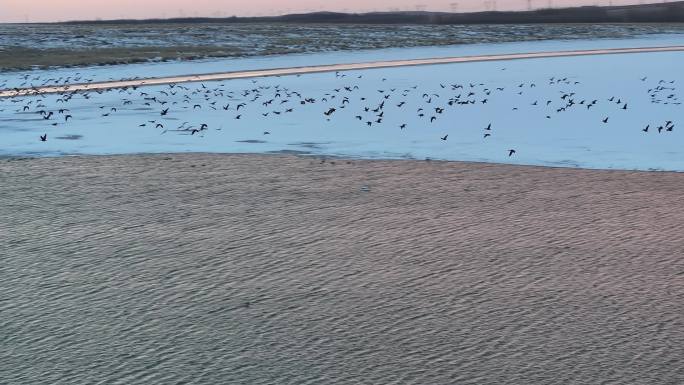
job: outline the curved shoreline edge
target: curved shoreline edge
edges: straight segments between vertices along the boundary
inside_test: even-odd
[[[514,60],[582,56],[668,52],[684,52],[684,46],[663,46],[661,47],[641,47],[540,52],[467,56],[430,58],[420,59],[380,61],[340,64],[293,67],[199,74],[192,74],[176,76],[87,83],[81,83],[28,88],[20,88],[0,90],[0,98],[84,91],[94,91],[118,88],[150,86],[207,81],[214,81],[308,74],[328,72],[376,69],[414,66]]]

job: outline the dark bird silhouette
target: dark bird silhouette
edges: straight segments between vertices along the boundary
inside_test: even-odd
[[[649,131],[650,125],[648,125],[643,129],[642,130],[642,131],[647,133]]]
[[[510,149],[509,152],[509,157],[514,156],[512,155],[516,154],[516,150],[512,149]]]
[[[442,141],[446,141],[447,140],[449,135],[448,134],[446,135],[445,136],[440,138]]]
[[[601,121],[604,123],[608,123],[609,117],[607,117]]]
[[[47,134],[42,135],[40,136],[40,140],[43,142],[46,142],[47,140]]]

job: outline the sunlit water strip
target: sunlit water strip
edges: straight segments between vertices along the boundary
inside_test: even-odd
[[[684,46],[666,46],[660,47],[623,48],[588,50],[581,50],[523,53],[434,58],[403,60],[377,61],[372,62],[308,66],[228,72],[176,76],[90,83],[28,88],[18,88],[0,91],[0,97],[8,97],[81,91],[92,91],[116,88],[135,87],[206,81],[215,81],[264,77],[294,75],[328,72],[401,67],[410,66],[496,61],[595,55],[643,53],[684,51]]]

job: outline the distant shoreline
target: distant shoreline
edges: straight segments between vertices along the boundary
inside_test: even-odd
[[[415,11],[358,13],[317,12],[276,16],[250,17],[239,17],[235,16],[219,18],[205,17],[154,19],[128,19],[71,21],[43,24],[140,24],[177,23],[191,24],[196,23],[295,23],[318,24],[516,24],[599,23],[684,23],[684,0],[675,2],[644,4],[621,6],[590,6],[540,9],[525,11],[495,11],[460,13]]]

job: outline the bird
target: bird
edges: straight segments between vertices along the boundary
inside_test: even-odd
[[[509,157],[512,157],[515,153],[516,155],[516,150],[512,149],[510,149],[509,152]]]
[[[46,142],[47,140],[47,134],[43,134],[45,135],[41,135],[40,138],[41,142]]]
[[[489,133],[485,133],[484,136],[484,138],[490,137],[492,135]]]
[[[442,141],[446,141],[447,140],[449,135],[448,134],[446,135],[445,136],[440,138]]]
[[[609,117],[607,117],[601,121],[604,123],[608,123]]]
[[[649,131],[650,125],[648,125],[643,129],[642,130],[642,131],[647,133]]]

